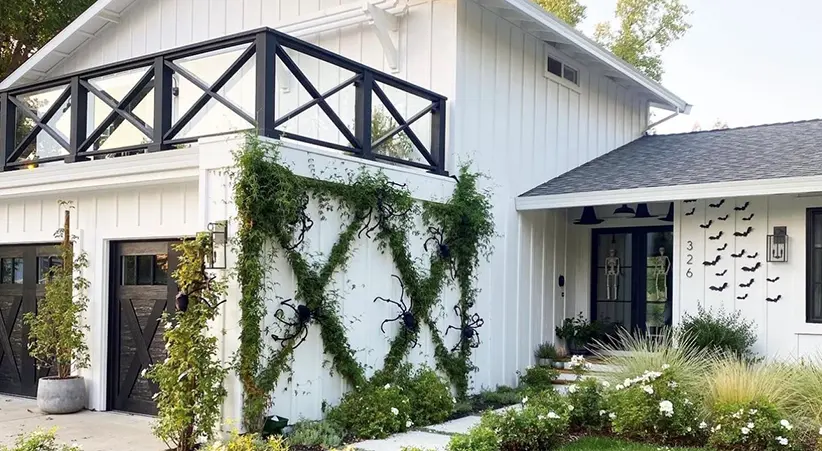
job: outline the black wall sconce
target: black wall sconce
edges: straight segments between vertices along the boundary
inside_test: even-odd
[[[767,262],[788,262],[788,242],[787,227],[783,226],[778,226],[773,228],[773,234],[767,236]]]
[[[227,221],[219,221],[215,222],[209,223],[208,230],[211,236],[212,250],[210,257],[207,262],[206,261],[208,269],[227,269],[227,246],[228,240],[227,231]]]

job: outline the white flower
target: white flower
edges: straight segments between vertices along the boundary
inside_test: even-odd
[[[708,426],[706,422],[702,421],[699,425],[699,428],[702,429],[706,429]]]
[[[692,402],[687,398],[684,399],[684,404],[689,406],[692,405]]]
[[[575,385],[570,385],[568,388],[568,393],[570,393],[572,394],[577,392],[577,386]]]
[[[147,369],[143,369],[140,374],[140,377],[145,378],[148,369],[146,368]]]
[[[547,414],[547,418],[552,419],[558,419],[561,417],[555,413],[556,412],[551,411]]]
[[[631,386],[632,382],[632,380],[626,378],[623,383],[623,384],[626,388]]]
[[[523,397],[521,402],[522,404],[526,404],[528,400],[528,397],[526,396],[524,397]]]
[[[604,381],[604,379],[601,383],[604,388],[610,388],[610,383],[608,381]]]
[[[388,389],[392,388],[391,387],[390,383],[387,383],[384,387],[384,389],[388,390]]]
[[[606,414],[608,412],[605,410],[600,410],[599,413],[600,416],[602,416]],[[820,433],[822,436],[822,428],[820,428]]]
[[[455,397],[452,397],[452,404],[456,404],[457,401],[456,401]]]
[[[789,431],[793,429],[793,426],[788,422],[788,420],[784,420],[784,419],[780,421],[780,425],[784,428]]]
[[[750,431],[750,429],[746,427],[742,427],[741,429],[741,433],[744,435],[748,435]]]
[[[789,442],[788,443],[788,439],[780,436],[776,438],[776,439],[779,444],[783,446],[787,446]]]
[[[654,395],[654,391],[653,387],[647,385],[643,385],[642,388],[644,391],[650,395]]]
[[[411,428],[413,426],[413,422],[411,420],[407,420],[406,423],[406,428]]]
[[[395,415],[395,416],[399,414],[399,410],[397,408],[393,407],[391,409],[392,414]]]
[[[736,412],[731,416],[735,419],[737,419],[741,418],[742,412],[743,411],[738,411],[740,412]]]
[[[692,429],[689,425],[686,429],[686,432],[690,433],[691,431],[692,433]]]
[[[663,364],[661,368],[662,368],[663,372],[664,371],[670,368],[670,365],[668,364]]]
[[[609,419],[613,420],[617,418],[616,417],[615,413],[610,413],[609,415]]]
[[[749,429],[753,429],[755,425],[754,424],[753,422],[750,422],[745,426]]]
[[[758,412],[758,410],[757,409],[753,409],[749,410],[749,412],[751,415],[756,415]]]
[[[672,381],[668,383],[668,387],[670,388],[674,388],[674,389],[678,387],[678,383],[676,381]]]
[[[569,404],[568,407],[568,411],[570,412],[574,410],[574,406]]]
[[[668,417],[672,417],[674,412],[673,404],[669,401],[668,400],[664,400],[659,403],[659,409],[660,413],[661,413]]]
[[[616,385],[615,389],[618,391],[623,389],[625,387],[621,384],[617,384],[619,385]]]
[[[820,427],[819,434],[822,435],[822,427]]]

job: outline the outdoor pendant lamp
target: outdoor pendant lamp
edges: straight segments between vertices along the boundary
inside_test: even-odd
[[[636,213],[634,217],[636,219],[650,218],[654,217],[654,216],[650,214],[647,203],[641,203],[637,205],[636,209]]]
[[[674,220],[674,204],[672,201],[669,206],[669,208],[668,212],[666,216],[662,218],[659,218],[659,220],[667,222],[673,222]]]
[[[589,206],[584,208],[582,214],[580,218],[574,222],[574,224],[581,225],[595,225],[604,222],[604,220],[598,219],[594,207]]]
[[[634,216],[636,212],[626,204],[622,204],[622,206],[617,208],[614,212],[614,216],[619,217],[629,217]]]

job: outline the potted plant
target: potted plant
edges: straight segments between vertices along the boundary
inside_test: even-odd
[[[75,413],[86,406],[86,388],[83,376],[73,375],[72,371],[88,367],[89,359],[85,336],[86,326],[82,325],[82,318],[87,307],[88,300],[86,292],[90,283],[80,275],[88,265],[86,253],[74,254],[75,238],[70,235],[70,203],[61,202],[61,207],[65,207],[65,227],[56,232],[55,237],[63,239],[58,248],[61,263],[52,265],[47,272],[44,298],[38,302],[36,313],[25,313],[24,323],[30,328],[28,334],[30,355],[36,359],[39,367],[51,368],[57,375],[41,378],[38,383],[37,400],[39,409],[45,413],[54,414]]]
[[[578,316],[565,319],[561,326],[557,326],[555,330],[558,338],[564,340],[569,352],[574,355],[580,355],[586,353],[586,347],[592,338],[597,335],[597,327],[596,323],[593,324],[583,317],[581,311]]]
[[[551,343],[546,342],[537,346],[537,347],[534,353],[538,365],[543,366],[552,366],[553,362],[557,357],[557,352],[555,346]]]
[[[570,358],[567,348],[561,344],[555,345],[556,356],[552,364],[555,369],[564,369],[566,364]]]

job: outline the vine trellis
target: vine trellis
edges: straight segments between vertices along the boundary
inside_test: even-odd
[[[270,347],[269,356],[264,362],[263,320],[265,316],[265,275],[276,252],[282,252],[295,274],[297,290],[294,300],[314,312],[322,312],[313,322],[319,325],[324,348],[337,372],[356,388],[366,383],[365,370],[356,360],[336,308],[335,300],[325,292],[335,272],[349,261],[353,241],[362,235],[375,240],[392,256],[411,306],[409,311],[419,324],[426,324],[430,330],[438,368],[446,374],[461,398],[467,394],[469,373],[474,369],[470,359],[472,347],[470,340],[461,340],[453,351],[447,348],[430,310],[437,304],[443,286],[451,275],[460,290],[460,297],[456,307],[461,327],[467,327],[472,321],[471,309],[476,301],[476,271],[481,257],[489,255],[493,228],[489,197],[477,189],[477,175],[462,167],[452,198],[444,203],[414,201],[405,187],[392,182],[383,174],[363,171],[344,180],[326,181],[296,175],[280,163],[276,146],[250,136],[235,154],[235,165],[229,175],[235,183],[234,193],[239,225],[237,236],[237,276],[241,289],[241,330],[238,357],[238,373],[244,388],[244,424],[247,430],[260,430],[273,388],[288,364],[301,335],[292,329],[281,335],[280,346]],[[331,211],[333,199],[343,221],[349,221],[323,263],[311,264],[293,243],[301,241],[306,229],[307,195],[319,201],[321,211]],[[416,268],[409,249],[408,238],[412,222],[403,216],[418,212],[421,206],[422,221],[430,229],[436,227],[438,248],[446,245],[449,252],[432,252],[426,277]],[[418,338],[419,328],[401,327],[391,342],[383,367],[390,372],[398,368]],[[301,327],[300,322],[286,327]]]

